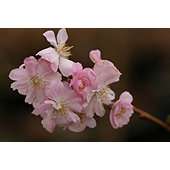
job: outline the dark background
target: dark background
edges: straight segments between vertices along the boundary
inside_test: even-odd
[[[67,29],[69,37],[68,45],[74,45],[71,59],[82,62],[84,66],[92,66],[92,64],[88,57],[89,51],[97,48],[101,50],[103,58],[106,59],[111,60],[121,72],[122,74],[120,82],[113,84],[112,88],[116,93],[117,98],[124,90],[130,91],[134,97],[134,105],[159,117],[164,121],[170,112],[170,29]],[[170,141],[170,134],[158,126],[145,120],[140,119],[135,113],[129,124],[121,129],[116,130],[112,129],[108,118],[110,113],[108,113],[102,118],[97,118],[97,127],[94,129],[87,129],[81,133],[74,133],[58,129],[52,134],[50,134],[43,129],[40,122],[40,118],[31,114],[32,107],[24,102],[24,97],[15,92],[10,89],[10,83],[13,82],[8,79],[8,75],[11,69],[15,68],[22,64],[24,58],[35,54],[39,51],[49,46],[42,34],[49,29],[0,29],[0,141]],[[57,33],[58,29],[52,29]]]

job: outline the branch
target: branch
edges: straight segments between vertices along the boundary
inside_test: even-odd
[[[146,112],[134,106],[134,110],[135,112],[136,110],[137,114],[138,112],[140,117],[151,121],[159,125],[165,129],[170,132],[170,126],[169,125],[158,118],[149,113]]]

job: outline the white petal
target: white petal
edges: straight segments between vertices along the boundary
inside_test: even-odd
[[[68,114],[69,118],[70,121],[75,123],[80,121],[80,119],[78,115],[70,111],[66,114]]]
[[[83,123],[77,122],[79,123],[75,123],[71,124],[68,128],[70,131],[78,133],[79,132],[83,132],[81,131],[85,130],[86,127],[85,123]]]
[[[103,89],[105,90],[105,94],[101,96],[102,102],[103,103],[107,105],[109,105],[113,103],[111,102],[115,99],[115,95],[114,90],[113,92],[110,88],[106,87]]]
[[[38,52],[36,55],[38,55],[42,57],[42,59],[43,59],[49,62],[50,64],[51,62],[51,67],[54,72],[56,72],[58,69],[59,60],[59,56],[57,52],[56,53],[55,49],[50,47],[51,48],[47,48]]]
[[[94,95],[87,104],[86,106],[85,104],[85,107],[83,111],[84,112],[85,112],[88,117],[93,117],[95,112],[95,106],[96,100],[96,96]]]
[[[57,38],[57,42],[60,44],[65,44],[68,38],[68,33],[67,35],[66,29],[61,29],[58,31]]]
[[[95,107],[95,111],[96,115],[100,116],[98,117],[103,117],[105,114],[105,110],[103,105],[101,99],[97,97],[96,100],[97,98],[97,102],[95,102],[95,106],[93,107]]]
[[[73,65],[73,61],[66,59],[67,58],[60,57],[59,66],[59,68],[62,74],[66,77],[67,77],[72,74]]]
[[[55,47],[57,47],[57,44],[55,35],[53,31],[47,31],[43,34],[44,36],[50,44],[54,46]]]
[[[86,126],[90,128],[95,128],[96,126],[96,120],[93,118],[87,118],[86,122]]]

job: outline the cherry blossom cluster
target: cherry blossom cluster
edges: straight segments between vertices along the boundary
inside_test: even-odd
[[[57,126],[75,132],[82,132],[86,127],[91,128],[96,127],[96,116],[103,117],[105,114],[105,106],[111,107],[109,120],[113,128],[119,128],[127,124],[134,111],[132,104],[133,99],[130,93],[126,91],[122,93],[117,101],[115,101],[115,92],[108,86],[113,83],[118,82],[121,75],[120,71],[116,68],[112,62],[101,58],[101,53],[99,49],[90,51],[89,56],[90,59],[94,64],[93,68],[83,68],[81,63],[69,60],[70,52],[72,46],[67,46],[66,43],[68,39],[68,35],[65,29],[60,29],[56,37],[53,31],[48,31],[43,34],[47,41],[50,43],[51,47],[42,50],[36,54],[37,57],[32,56],[25,58],[23,64],[18,68],[12,70],[9,75],[9,78],[14,81],[11,85],[12,90],[18,90],[18,93],[25,96],[25,102],[34,106],[33,114],[42,118],[41,124],[48,132],[52,133]]]

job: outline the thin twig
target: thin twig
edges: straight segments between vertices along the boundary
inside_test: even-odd
[[[144,118],[153,122],[159,125],[165,129],[170,132],[170,126],[169,125],[158,118],[149,113],[142,110],[134,106],[134,111],[135,111],[140,114],[138,115],[142,118]]]

